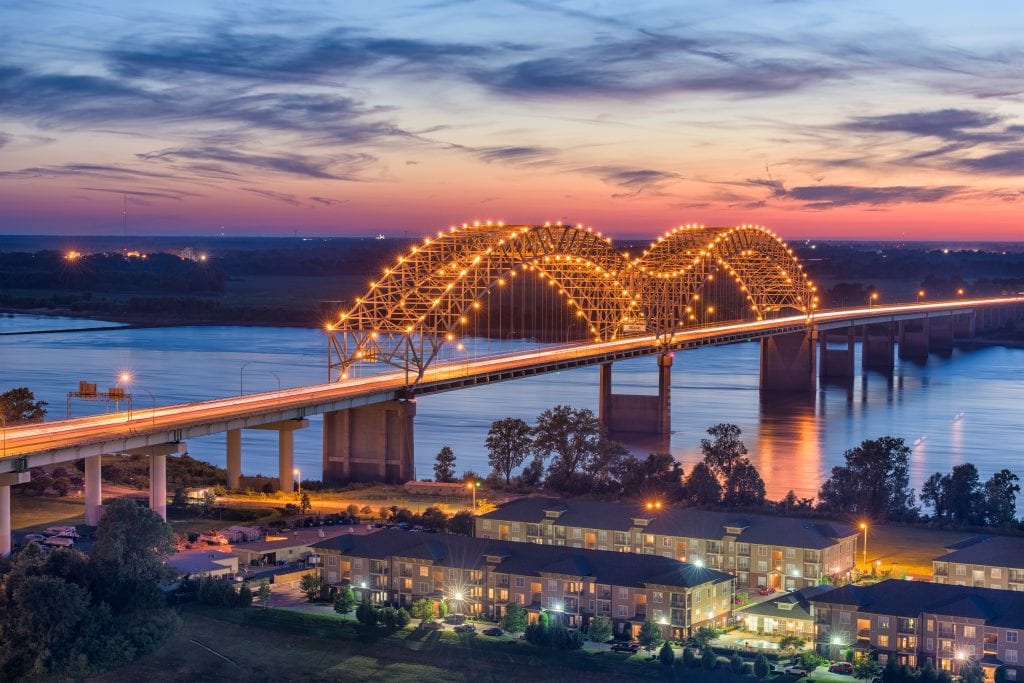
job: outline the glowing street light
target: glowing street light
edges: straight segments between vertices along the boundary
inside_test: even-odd
[[[868,526],[866,522],[861,522],[858,527],[863,531],[864,535],[863,559],[862,562],[867,567],[867,536]]]
[[[870,294],[868,301],[868,307],[870,308],[878,301],[879,297],[879,292],[875,291]]]
[[[466,486],[472,493],[472,511],[475,515],[476,507],[476,492],[480,485],[479,480],[475,480],[467,482]]]
[[[926,292],[924,289],[920,289],[917,293],[917,302],[920,303],[921,299],[926,296]]]

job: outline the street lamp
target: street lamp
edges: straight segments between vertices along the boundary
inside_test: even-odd
[[[297,493],[301,499],[301,473],[299,468],[296,468],[293,470],[293,474],[296,478],[297,482]]]
[[[472,511],[475,515],[476,507],[476,493],[477,489],[480,485],[480,483],[477,479],[477,481],[473,481],[467,482],[467,489],[471,490],[472,494]]]
[[[917,293],[917,301],[919,304],[921,300],[926,294],[925,290],[921,289],[919,289]]]
[[[122,371],[118,376],[115,386],[117,387],[124,388],[130,383],[132,378],[130,373],[126,371]],[[115,396],[115,412],[119,412],[119,398]],[[131,404],[130,400],[128,404],[129,408],[129,421],[131,417]]]
[[[867,552],[867,535],[868,527],[865,521],[859,524],[859,528],[864,532],[864,536],[863,558],[862,563],[867,567],[867,562],[866,558]]]
[[[879,294],[876,290],[870,294],[868,301],[868,307],[871,308],[873,304],[877,302],[879,298]]]
[[[965,292],[964,288],[958,288],[956,292],[956,293],[958,297],[962,297],[965,293]]]
[[[253,361],[247,361],[242,364],[240,368],[240,382],[239,386],[240,388],[239,395],[242,396],[243,394],[243,375],[245,367]]]
[[[468,374],[470,361],[469,354],[469,349],[462,343],[458,343],[456,346],[456,350],[465,352],[465,365],[466,371]]]

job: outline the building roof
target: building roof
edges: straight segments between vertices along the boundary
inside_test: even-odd
[[[324,538],[351,533],[351,527],[345,526],[333,526],[329,527],[318,527],[298,529],[276,532],[268,532],[262,540],[236,543],[232,545],[233,549],[242,551],[267,553],[279,550],[304,546],[309,546]]]
[[[648,533],[720,541],[726,534],[726,528],[738,530],[737,542],[817,549],[823,549],[858,533],[854,527],[838,522],[766,515],[703,510],[673,506],[652,512],[640,504],[540,497],[527,497],[512,501],[491,512],[481,515],[480,519],[535,523],[548,519],[561,526],[627,531],[642,528]],[[633,522],[637,519],[649,520],[645,526],[639,527]]]
[[[167,564],[181,574],[196,574],[227,570],[232,570],[232,560],[237,561],[238,555],[214,550],[199,549],[179,552],[167,558]]]
[[[770,599],[741,609],[740,615],[754,615],[785,619],[811,620],[810,598],[833,590],[834,586],[824,585],[816,585],[804,588],[800,590],[781,594]]]
[[[446,534],[432,535],[396,530],[385,530],[374,534],[341,536],[316,543],[313,547],[323,551],[337,551],[344,555],[381,560],[394,557],[425,561],[438,566],[466,569],[482,569],[491,560],[490,566],[497,572],[527,576],[567,575],[579,579],[592,578],[596,583],[609,585],[643,587],[650,585],[689,587],[732,580],[732,575],[656,555],[641,555],[526,543],[519,543]]]
[[[1024,569],[1024,537],[1017,537],[977,535],[947,546],[948,554],[938,557],[933,561],[993,566]]]
[[[953,617],[961,617],[982,620],[988,625],[1012,628],[1024,628],[1024,591],[1012,591],[925,582],[891,579],[869,586],[858,586],[848,585],[811,598],[811,602],[818,604],[847,605],[855,607],[859,612],[915,618],[924,613]]]

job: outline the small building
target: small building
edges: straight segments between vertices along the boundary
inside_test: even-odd
[[[444,482],[418,481],[408,481],[403,484],[403,487],[408,494],[415,495],[456,496],[469,496],[465,483],[456,482],[452,483]]]
[[[1018,537],[977,535],[946,547],[947,553],[933,560],[933,581],[937,583],[1019,591],[1024,591],[1024,538]]]
[[[184,550],[168,558],[167,564],[179,574],[185,577],[196,577],[205,576],[218,577],[233,576],[239,572],[239,558],[236,554],[209,549]]]
[[[306,563],[310,557],[317,554],[310,547],[321,541],[352,532],[352,527],[342,526],[297,529],[277,532],[268,532],[261,540],[232,544],[232,551],[237,554],[244,565],[257,566],[265,566],[283,563],[299,562]]]
[[[220,530],[220,534],[230,543],[238,543],[262,540],[263,536],[263,531],[262,527],[256,526],[247,526],[236,525]]]
[[[809,598],[833,590],[831,585],[818,585],[804,588],[797,591],[776,595],[768,600],[750,605],[737,611],[737,617],[743,624],[744,630],[761,634],[777,636],[793,635],[810,640],[814,638],[814,628],[811,604]]]

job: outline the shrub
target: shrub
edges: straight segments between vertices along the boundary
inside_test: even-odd
[[[613,625],[610,618],[602,616],[598,616],[591,619],[587,628],[588,639],[596,643],[604,643],[611,637],[613,629]]]
[[[670,666],[674,664],[675,660],[675,655],[673,650],[668,641],[665,641],[662,646],[659,652],[659,660],[663,665]]]
[[[766,678],[770,672],[769,664],[767,658],[762,654],[758,654],[754,661],[753,670],[754,670],[754,674],[757,678],[762,679]]]
[[[745,663],[738,653],[733,653],[733,654],[729,661],[730,668],[734,674],[742,674],[745,667]]]
[[[714,651],[709,646],[703,650],[701,661],[701,666],[706,670],[710,671],[716,669],[718,665],[718,658]]]
[[[695,652],[691,647],[684,647],[682,657],[684,666],[691,668],[695,668],[700,665],[700,661]]]

